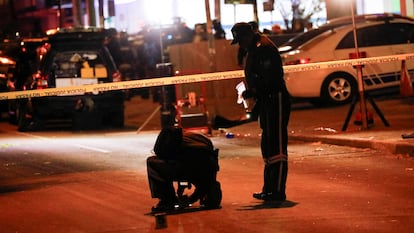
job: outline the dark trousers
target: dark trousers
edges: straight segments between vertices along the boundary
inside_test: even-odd
[[[265,163],[264,172],[264,184],[262,190],[265,193],[271,193],[281,199],[285,199],[287,194],[285,194],[288,169],[288,153],[287,149],[288,141],[288,130],[287,128],[289,120],[291,108],[291,104],[289,94],[284,92],[279,92],[279,93],[260,99],[260,125],[262,129],[261,148],[262,156]]]
[[[183,170],[182,164],[175,161],[167,161],[159,159],[155,156],[150,156],[152,157],[147,158],[147,172],[149,184],[150,189],[152,198],[158,198],[165,201],[170,202],[175,202],[176,198],[175,190],[173,185],[173,181],[178,179],[182,175],[178,172]]]
[[[184,161],[168,161],[162,160],[153,155],[147,159],[147,170],[149,185],[151,192],[151,197],[172,202],[176,200],[176,195],[173,183],[174,181],[185,180],[192,183],[196,189],[191,198],[193,199],[197,199],[201,197],[201,195],[206,194],[213,183],[216,179],[217,167],[217,161],[211,156],[206,156],[202,154],[195,154],[197,155],[187,157]]]

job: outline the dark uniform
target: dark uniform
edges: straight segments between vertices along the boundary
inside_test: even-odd
[[[287,149],[288,139],[288,133],[287,129],[291,107],[290,96],[288,92],[283,78],[284,74],[281,58],[277,47],[265,36],[253,31],[252,27],[247,23],[238,23],[233,26],[232,31],[234,40],[232,44],[238,43],[247,50],[247,56],[245,64],[245,74],[247,85],[247,89],[243,94],[243,98],[255,98],[256,102],[255,110],[259,116],[259,122],[262,130],[261,147],[262,156],[265,164],[264,171],[264,183],[261,193],[253,193],[253,197],[259,199],[266,201],[284,201],[286,198],[286,183],[288,168],[288,153]]]
[[[150,156],[147,160],[147,170],[150,190],[153,198],[161,199],[157,206],[153,208],[153,211],[166,210],[171,210],[178,201],[175,190],[173,185],[173,181],[187,181],[193,184],[196,189],[189,198],[189,203],[193,203],[200,199],[209,192],[211,188],[218,183],[216,180],[217,171],[219,170],[217,152],[209,138],[201,134],[189,132],[182,132],[182,128],[164,128],[158,136],[154,148],[155,156]],[[213,208],[217,206],[209,206]]]

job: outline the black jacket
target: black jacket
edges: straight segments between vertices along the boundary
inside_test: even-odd
[[[283,78],[284,74],[282,60],[277,48],[269,38],[264,35],[256,34],[252,44],[249,46],[245,69],[245,75],[248,88],[256,98],[260,99],[269,95],[287,91],[284,79]]]

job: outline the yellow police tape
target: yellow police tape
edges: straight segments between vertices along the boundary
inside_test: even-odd
[[[88,92],[95,93],[103,91],[107,91],[129,89],[136,88],[160,86],[168,85],[189,83],[230,79],[243,78],[244,74],[243,70],[237,70],[235,71],[230,71],[200,74],[178,76],[157,78],[118,82],[94,84],[78,86],[63,87],[33,90],[6,92],[0,93],[0,100],[19,99],[23,98],[40,97],[62,95],[81,95]],[[406,60],[414,60],[414,53],[405,54],[367,58],[340,60],[334,61],[284,66],[284,73],[293,72],[311,71],[321,69],[338,68],[350,66],[363,65]]]

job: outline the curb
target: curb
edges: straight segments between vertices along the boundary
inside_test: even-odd
[[[302,141],[309,142],[322,142],[328,144],[347,146],[353,147],[364,148],[369,148],[379,150],[384,150],[393,154],[406,154],[410,156],[414,156],[414,144],[410,143],[402,142],[379,140],[359,139],[351,138],[353,139],[345,138],[341,138],[329,136],[318,136],[312,135],[314,136],[298,135],[289,135],[289,139]]]

